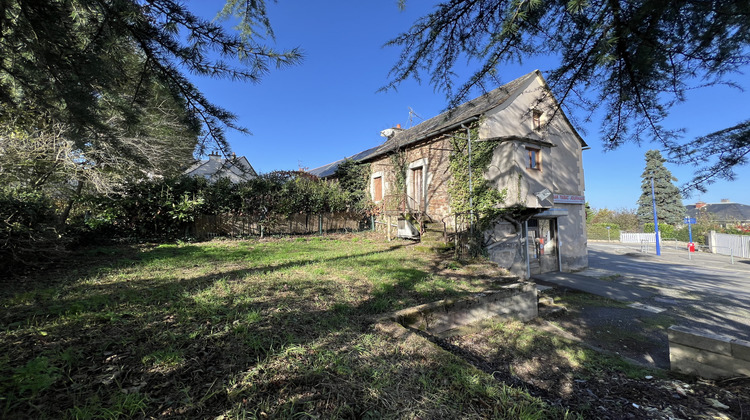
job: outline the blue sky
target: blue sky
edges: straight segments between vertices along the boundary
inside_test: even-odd
[[[388,80],[388,72],[398,58],[400,50],[394,47],[382,47],[385,42],[409,28],[416,18],[430,10],[429,2],[410,0],[405,11],[399,11],[395,0],[325,1],[283,0],[268,4],[271,23],[276,36],[275,47],[281,50],[300,46],[306,57],[300,65],[273,71],[257,84],[198,78],[192,79],[211,101],[237,114],[239,124],[252,132],[251,136],[229,131],[228,138],[235,154],[246,156],[257,171],[264,173],[279,169],[315,168],[382,143],[381,130],[400,124],[405,127],[419,123],[421,119],[410,116],[410,109],[425,120],[442,112],[446,106],[445,96],[426,83],[406,82],[395,92],[377,92]],[[644,155],[647,150],[658,147],[654,144],[627,144],[612,152],[603,152],[597,120],[578,127],[591,148],[583,153],[587,200],[595,208],[635,208],[640,192],[640,177],[645,164]],[[685,140],[731,126],[748,118],[750,93],[730,88],[714,87],[692,90],[686,102],[674,108],[665,123],[668,128],[686,128]],[[750,205],[750,166],[739,168],[735,182],[718,181],[704,194],[694,193],[684,204],[698,201],[717,202],[724,198]],[[546,71],[554,68],[555,62],[529,60],[521,65],[500,69],[501,80],[506,82],[536,69]],[[206,18],[212,18],[219,10],[224,1],[193,1],[188,3],[193,11]],[[678,180],[678,185],[692,178],[693,168],[666,164]],[[734,77],[741,86],[750,86],[750,74]]]

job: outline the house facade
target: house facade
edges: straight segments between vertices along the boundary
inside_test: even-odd
[[[693,205],[685,205],[687,217],[710,220],[722,227],[746,227],[750,226],[750,205],[733,202],[728,199],[723,199],[718,203],[712,203],[698,202]]]
[[[457,150],[454,140],[458,135],[472,139],[466,146],[483,147],[491,152],[491,158],[483,176],[490,188],[504,192],[504,200],[496,206],[504,211],[483,233],[484,246],[491,259],[523,279],[540,272],[580,270],[588,266],[585,224],[584,182],[582,152],[588,147],[556,104],[540,72],[535,71],[409,129],[393,128],[380,133],[388,139],[380,146],[358,156],[358,161],[370,163],[371,172],[369,187],[370,196],[378,206],[381,222],[386,224],[396,215],[400,218],[399,227],[408,222],[418,234],[427,222],[437,223],[447,227],[454,227],[457,211],[452,207],[451,184],[455,174],[451,171],[451,156],[467,150]]]
[[[238,157],[234,155],[229,159],[225,159],[218,153],[210,153],[207,160],[200,160],[193,163],[183,174],[193,177],[201,177],[206,179],[212,183],[218,181],[219,179],[226,178],[233,183],[238,183],[248,181],[257,177],[257,173],[247,159],[243,156]]]

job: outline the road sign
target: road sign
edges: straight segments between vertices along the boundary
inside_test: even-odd
[[[684,223],[688,225],[689,233],[689,239],[690,243],[693,243],[692,232],[691,226],[692,224],[696,224],[696,218],[686,217],[684,219]],[[693,252],[695,251],[691,251],[689,252]]]

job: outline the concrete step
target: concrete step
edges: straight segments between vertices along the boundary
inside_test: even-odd
[[[443,223],[427,222],[423,224],[424,226],[424,231],[427,232],[438,232],[442,235],[444,231],[444,227]]]
[[[421,237],[423,241],[444,241],[444,236],[442,232],[435,232],[427,231],[423,233],[422,232]]]
[[[449,251],[453,249],[453,244],[445,242],[436,242],[422,242],[414,247],[415,251],[426,253],[439,253]]]

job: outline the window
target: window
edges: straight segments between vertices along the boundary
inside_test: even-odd
[[[383,198],[383,187],[382,176],[378,176],[373,178],[372,183],[372,194],[374,202],[380,202]]]
[[[542,129],[542,118],[543,114],[542,111],[533,108],[532,113],[532,126],[535,131],[541,131]]]
[[[422,158],[409,163],[406,182],[407,205],[410,209],[420,211],[426,211],[429,201],[426,195],[430,180],[428,168],[428,162],[427,158]]]
[[[536,148],[527,147],[526,150],[528,155],[527,160],[527,169],[537,170],[541,170],[541,150]]]
[[[423,181],[423,167],[418,167],[411,169],[411,177],[412,183],[411,187],[412,197],[414,201],[418,210],[422,207],[422,201],[424,196]]]
[[[370,181],[370,192],[372,200],[377,203],[382,201],[384,197],[384,191],[387,186],[385,181],[383,177],[384,175],[382,171],[378,171],[371,174]]]

